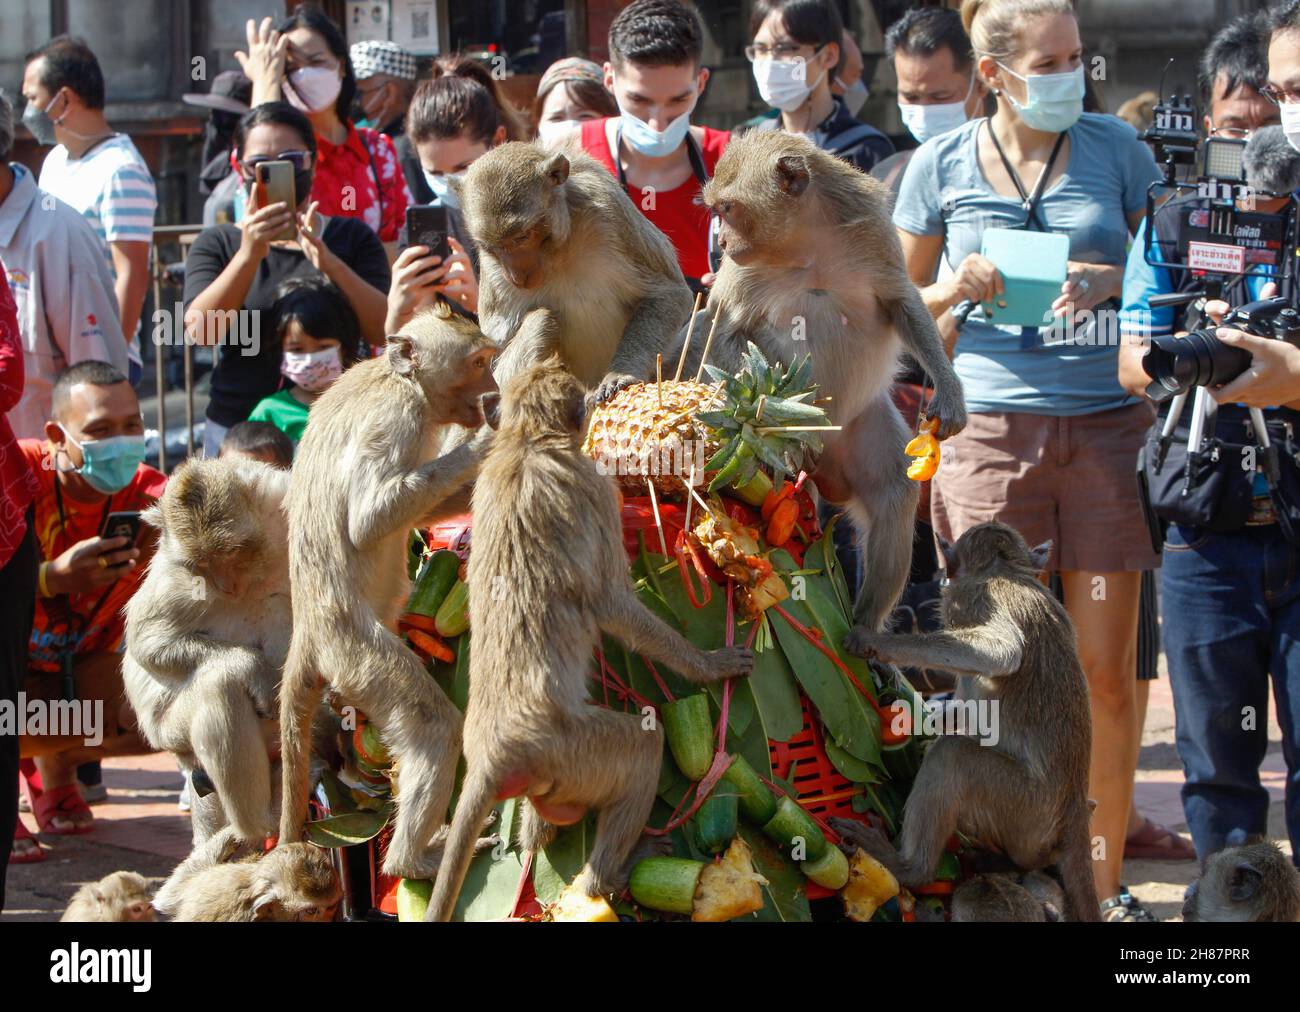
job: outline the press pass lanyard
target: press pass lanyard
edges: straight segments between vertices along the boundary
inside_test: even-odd
[[[57,602],[54,611],[62,610],[67,639],[65,646],[60,652],[59,661],[62,695],[65,700],[75,700],[76,695],[73,658],[75,653],[74,639],[83,632],[88,618],[73,613],[69,595],[61,594],[56,597]],[[56,474],[54,481],[56,505],[60,521],[60,534],[66,541],[67,535],[67,524],[59,480]],[[89,613],[90,619],[97,615],[115,585],[115,581],[108,585]],[[111,511],[112,499],[111,494],[105,501],[98,529],[102,531]]]
[[[1040,173],[1033,192],[1032,196],[1027,193],[1020,178],[1007,157],[988,118],[985,123],[995,148],[1008,175],[1016,188],[1027,216],[1024,227],[1032,226],[1039,231],[1049,231],[1038,217],[1038,207],[1044,192],[1053,167],[1067,135],[1063,132],[1059,134],[1047,162]]]

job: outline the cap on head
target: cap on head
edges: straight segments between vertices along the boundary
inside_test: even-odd
[[[353,44],[350,49],[350,56],[357,80],[365,80],[376,75],[383,74],[403,80],[414,82],[417,76],[417,60],[413,53],[390,41],[370,40]]]

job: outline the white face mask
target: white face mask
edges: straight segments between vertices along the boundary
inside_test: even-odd
[[[448,174],[435,174],[422,170],[425,179],[437,202],[445,206],[456,208],[460,207],[458,195],[450,184],[453,180],[458,184],[463,181],[464,172]]]
[[[1281,125],[1288,142],[1294,150],[1300,151],[1300,103],[1288,103],[1279,104]]]
[[[340,93],[342,82],[336,70],[319,67],[306,67],[291,72],[288,76],[289,87],[284,89],[284,95],[290,103],[304,113],[318,112],[333,105]]]
[[[869,96],[869,89],[860,76],[852,85],[847,87],[841,97],[846,109],[855,118]],[[836,81],[843,85],[842,81],[837,77]]]
[[[538,138],[544,146],[551,147],[563,140],[566,135],[579,129],[582,121],[572,120],[561,120],[559,121],[543,121],[538,126]]]
[[[905,125],[918,142],[922,143],[931,138],[948,132],[962,125],[968,118],[966,109],[974,84],[973,76],[966,97],[959,102],[922,105],[899,102],[900,115]]]
[[[810,84],[807,79],[808,70],[807,61],[800,59],[783,60],[761,59],[753,61],[752,68],[760,95],[767,104],[784,112],[791,112],[800,107],[825,76],[825,69]]]
[[[297,386],[309,392],[315,393],[323,391],[337,379],[343,371],[340,348],[335,346],[309,353],[283,352],[281,374]]]

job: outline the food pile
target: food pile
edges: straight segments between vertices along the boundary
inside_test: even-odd
[[[892,699],[912,703],[915,691],[895,673],[892,679],[841,649],[851,624],[852,600],[833,546],[833,528],[821,531],[808,479],[830,425],[810,380],[810,361],[773,367],[752,344],[737,377],[710,369],[711,384],[666,381],[629,386],[593,412],[584,449],[618,484],[624,496],[625,537],[635,591],[649,608],[703,650],[744,643],[756,652],[750,676],[700,688],[606,636],[593,658],[590,673],[592,702],[659,721],[667,740],[657,799],[646,831],[664,846],[634,866],[626,892],[607,903],[568,888],[591,852],[595,815],[561,830],[542,852],[525,855],[514,841],[519,799],[503,801],[494,830],[504,843],[473,858],[454,919],[606,920],[683,919],[697,920],[915,919],[917,901],[864,851],[846,857],[826,820],[831,816],[859,818],[895,835],[908,789],[920,763],[920,743],[887,705]],[[456,706],[466,706],[472,633],[466,626],[461,558],[436,531],[429,546],[414,546],[418,569],[402,630]],[[402,917],[420,917],[429,890],[424,883],[402,883]],[[328,826],[342,815],[313,824],[343,837],[371,826]],[[363,735],[357,742],[373,758],[371,743]]]

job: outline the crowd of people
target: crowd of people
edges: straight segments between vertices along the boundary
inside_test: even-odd
[[[832,0],[753,0],[745,50],[766,112],[737,129],[794,132],[881,181],[890,193],[908,272],[940,328],[965,392],[970,425],[949,441],[918,520],[914,604],[935,576],[934,534],[952,541],[980,521],[1003,520],[1033,544],[1051,540],[1050,578],[1074,625],[1091,698],[1094,871],[1106,920],[1152,919],[1121,882],[1124,857],[1203,860],[1237,838],[1267,832],[1268,793],[1260,784],[1270,680],[1287,763],[1286,826],[1294,855],[1300,850],[1300,557],[1259,474],[1248,474],[1254,506],[1236,529],[1167,523],[1163,545],[1152,545],[1133,474],[1141,447],[1162,418],[1145,395],[1144,342],[1187,329],[1182,309],[1152,307],[1152,297],[1193,288],[1189,272],[1148,264],[1146,231],[1168,238],[1173,218],[1147,219],[1147,192],[1162,172],[1132,123],[1102,110],[1086,69],[1084,45],[1070,0],[966,0],[961,11],[918,6],[888,28],[885,50],[897,80],[899,113],[914,143],[899,152],[885,132],[857,118],[866,94],[862,56]],[[457,182],[477,158],[512,140],[585,151],[617,178],[636,207],[670,240],[688,285],[707,291],[721,258],[701,194],[732,134],[693,120],[709,77],[699,14],[677,0],[635,0],[613,20],[605,65],[573,55],[545,70],[530,109],[514,108],[489,68],[469,57],[441,56],[429,66],[390,41],[354,43],[322,12],[306,5],[279,21],[250,22],[238,63],[188,100],[208,109],[199,184],[208,201],[184,270],[185,338],[218,349],[203,429],[202,454],[243,453],[287,468],[320,393],[437,299],[470,316],[478,312],[478,255],[459,206]],[[11,160],[16,116],[0,94],[0,254],[9,284],[0,286],[0,631],[0,697],[102,699],[109,724],[98,747],[54,736],[6,736],[0,746],[0,840],[11,863],[43,860],[40,842],[17,819],[19,782],[42,834],[90,832],[95,760],[147,750],[121,692],[122,609],[147,561],[140,543],[103,535],[109,514],[142,510],[161,494],[167,477],[146,464],[139,342],[157,200],[150,170],[130,139],[105,120],[105,78],[88,43],[61,35],[27,55],[21,121],[47,151],[39,175]],[[1279,122],[1300,149],[1300,2],[1227,23],[1205,49],[1200,68],[1205,136],[1243,140]],[[1064,233],[1069,239],[1067,276],[1044,327],[1000,325],[981,308],[1003,295],[1004,279],[982,244],[992,228]],[[1132,800],[1147,698],[1162,642],[1172,684],[1191,841],[1142,817]],[[1219,426],[1244,425],[1253,405],[1288,435],[1300,416],[1300,348],[1232,336],[1256,356],[1247,375],[1217,393]],[[406,210],[430,204],[446,209],[449,256],[407,242]],[[293,204],[270,201],[258,167],[273,160],[293,165]],[[904,362],[895,399],[916,414],[926,378]],[[1268,294],[1260,278],[1244,275],[1222,294],[1232,306]],[[237,331],[257,318],[260,343]]]

